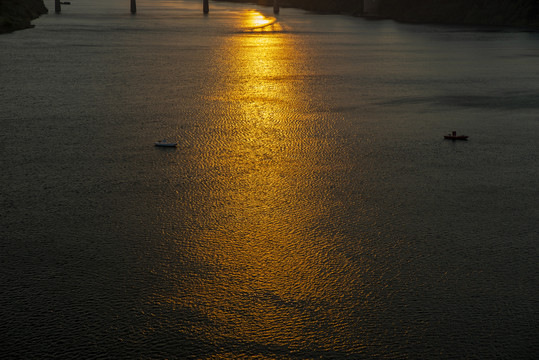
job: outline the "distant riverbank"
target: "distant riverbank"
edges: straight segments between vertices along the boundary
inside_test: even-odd
[[[48,13],[48,9],[44,5],[43,0],[2,0],[0,3],[0,33],[7,33],[32,27],[31,21],[39,17],[40,15]]]
[[[474,25],[505,26],[539,28],[539,0],[533,0],[279,0],[280,6],[298,8],[316,12],[348,14],[358,16],[383,19],[392,19],[399,22]],[[256,3],[260,5],[273,5],[273,0],[220,0],[228,1]]]
[[[364,0],[366,4],[375,4],[372,8],[375,16],[393,19],[397,21],[412,23],[426,23],[497,26],[528,27],[539,28],[539,0],[432,0],[428,1],[422,0]]]

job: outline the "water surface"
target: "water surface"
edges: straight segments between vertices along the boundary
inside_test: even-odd
[[[283,9],[273,25],[251,31],[273,16],[269,7],[213,2],[206,17],[198,1],[138,1],[138,13],[132,17],[125,1],[79,1],[35,21],[36,28],[0,36],[1,99],[0,172],[1,349],[5,358],[190,358],[203,359],[522,358],[534,358],[538,351],[538,214],[539,46],[538,34],[467,27],[415,26]],[[469,142],[443,141],[443,135],[453,130],[470,135]],[[153,142],[165,138],[180,141],[177,149],[155,149]]]

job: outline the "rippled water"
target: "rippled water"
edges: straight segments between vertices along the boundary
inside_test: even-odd
[[[271,9],[231,3],[210,3],[210,15],[204,16],[199,1],[138,1],[138,15],[130,16],[127,1],[76,1],[59,15],[50,14],[35,21],[35,29],[0,36],[0,160],[0,250],[0,353],[3,358],[78,358],[315,359],[408,358],[534,358],[539,353],[538,212],[539,164],[539,35],[534,33],[463,27],[414,26],[340,16],[321,16],[284,8],[273,25],[250,31],[272,17]],[[152,142],[164,138],[179,140],[178,149],[155,149]],[[470,135],[469,142],[443,141],[443,135],[453,130]]]

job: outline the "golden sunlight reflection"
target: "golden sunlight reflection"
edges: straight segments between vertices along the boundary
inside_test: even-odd
[[[301,348],[321,334],[338,333],[341,339],[347,337],[346,320],[349,311],[342,300],[357,289],[361,273],[350,278],[350,260],[332,245],[340,236],[324,229],[332,213],[340,210],[333,193],[332,159],[336,151],[324,116],[325,108],[309,85],[311,66],[300,41],[291,34],[279,32],[237,33],[228,38],[216,55],[215,82],[205,100],[213,106],[196,142],[204,155],[198,164],[201,175],[198,190],[191,195],[190,203],[197,209],[191,219],[195,245],[189,249],[177,249],[199,266],[187,279],[179,282],[177,292],[157,301],[175,306],[188,304],[190,308],[207,318],[212,329],[193,329],[212,343],[238,338],[251,343],[278,346],[284,344]],[[242,22],[245,26],[254,26],[265,19],[259,12],[247,11]],[[325,349],[336,349],[340,345],[331,343],[322,336],[316,342]],[[348,346],[359,340],[350,335]]]
[[[254,10],[244,12],[241,23],[241,28],[245,31],[278,31],[282,30],[281,26],[277,23],[277,19],[274,17],[267,17],[259,12]]]

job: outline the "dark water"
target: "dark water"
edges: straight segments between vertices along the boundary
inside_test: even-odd
[[[79,1],[35,21],[35,29],[0,36],[0,237],[0,354],[2,358],[132,358],[253,359],[474,358],[533,359],[539,354],[538,212],[539,166],[539,34],[476,28],[399,25],[388,21],[372,22],[350,17],[315,15],[284,8],[273,26],[250,32],[272,15],[270,8],[212,2],[210,16],[203,16],[200,2],[138,1],[138,15],[130,16],[127,1]],[[152,143],[164,137],[180,141],[177,149],[156,149]],[[469,142],[443,141],[443,135],[453,130],[470,135]]]

